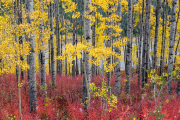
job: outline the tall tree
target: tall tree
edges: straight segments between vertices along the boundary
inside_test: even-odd
[[[19,3],[18,8],[18,25],[22,24],[23,21],[22,16],[22,3],[23,5],[22,0],[17,0],[18,5]],[[20,36],[19,37],[19,44],[23,45],[23,39],[22,35]],[[21,79],[24,80],[24,72],[21,68],[21,71],[18,72],[21,72]],[[24,59],[22,55],[20,55],[20,60],[23,62]]]
[[[149,48],[150,32],[150,6],[151,2],[152,1],[148,0],[146,2],[146,8],[145,23],[145,30],[143,42],[143,50],[142,65],[142,88],[143,88],[145,83],[147,83],[148,77],[148,70],[149,54]]]
[[[154,48],[153,57],[154,55],[153,64],[153,69],[156,69],[157,55],[157,45],[158,41],[159,27],[160,18],[161,12],[161,0],[157,0],[156,14],[156,22],[155,35],[154,44]]]
[[[76,45],[77,47],[78,39],[78,26],[79,22],[78,24],[78,19],[77,16],[75,22],[76,20],[76,27],[75,25],[76,29],[76,39],[75,42],[76,40]],[[76,69],[75,67],[76,71],[76,76],[80,75],[79,74],[78,60],[77,55],[76,56]],[[77,0],[75,0],[75,4],[77,4]],[[78,6],[76,10],[78,11]]]
[[[59,24],[59,0],[56,0],[54,1],[55,5],[55,12],[56,26],[56,32],[55,30],[56,35],[56,39],[57,49],[57,54],[56,52],[57,56],[60,56],[60,37]],[[57,74],[60,74],[60,68],[61,66],[60,67],[60,63],[61,65],[60,60],[57,59],[57,69],[56,67],[57,71]]]
[[[141,55],[142,57],[141,52],[142,48],[141,48],[143,37],[143,25],[144,21],[143,23],[144,15],[144,0],[142,2],[142,14],[141,18],[140,31],[140,37],[139,46],[139,51],[138,49],[139,53],[138,57],[139,55],[138,62],[138,86],[140,86],[141,72]]]
[[[131,50],[132,46],[131,44],[132,38],[131,34],[132,30],[132,0],[129,0],[128,3],[128,19],[127,34],[128,39],[127,43],[126,56],[127,56],[126,61],[126,79],[127,77],[126,86],[126,92],[129,93],[130,93],[130,84],[131,70],[131,65],[132,67],[131,62]]]
[[[64,28],[64,23],[63,10],[63,2],[61,0],[61,19],[62,17],[61,22],[62,28]],[[62,56],[62,52],[63,42],[62,43],[63,39],[63,31],[61,31],[61,35],[60,44],[61,45],[60,52],[61,57]],[[62,75],[62,69],[63,71],[62,66],[62,60],[60,60],[60,75]]]
[[[35,61],[35,42],[34,37],[35,39],[34,31],[31,31],[29,41],[31,42],[30,46],[31,50],[30,48],[29,63],[29,67],[30,65],[29,72],[29,80],[30,92],[29,90],[30,94],[30,112],[32,112],[36,110],[37,104],[37,95],[36,80],[36,76]],[[33,20],[34,19],[30,19],[31,12],[32,14],[33,12],[33,0],[27,0],[26,6],[28,13],[27,22],[31,24],[32,24]]]
[[[73,44],[71,45],[75,46],[75,18],[73,18]],[[73,60],[72,63],[72,76],[75,77],[75,66],[76,68],[75,64],[75,60]],[[72,1],[74,2],[75,0]],[[75,12],[74,13],[75,15]]]
[[[165,53],[164,52],[165,48],[166,34],[167,19],[168,11],[168,1],[166,0],[166,3],[165,1],[165,0],[164,0],[163,5],[163,29],[162,38],[163,38],[161,43],[162,47],[161,52],[160,67],[160,77],[162,75],[164,67],[164,61],[165,55],[164,57]],[[165,13],[165,4],[166,6],[166,16]]]
[[[92,45],[94,49],[95,47],[95,21],[92,26]],[[95,64],[93,64],[92,67],[92,80],[94,83],[96,69]],[[95,17],[96,13],[97,12],[93,11],[92,15]],[[94,59],[93,56],[92,59]]]
[[[45,50],[41,50],[40,53],[41,59],[40,63],[41,62],[40,66],[41,70],[40,68],[41,72],[40,70],[41,74],[41,85],[43,88],[43,96],[46,97],[46,91],[47,93],[46,88],[46,73],[45,69],[46,71],[45,66]],[[43,42],[44,34],[44,23],[43,18],[40,18],[40,41],[42,44],[43,47],[44,45],[44,40]],[[43,4],[43,0],[39,0],[40,4],[40,13],[43,13],[44,9]]]
[[[176,39],[176,35],[178,23],[180,14],[180,0],[179,3],[179,9],[177,18],[176,23],[175,33],[175,37]],[[177,51],[179,46],[180,38],[179,36],[178,42],[176,46],[175,55],[177,55]],[[176,61],[176,56],[174,59],[174,64]]]
[[[111,48],[111,41],[112,39],[111,34],[112,32],[111,31],[112,29],[108,27],[107,29],[107,33],[106,33],[109,38],[106,42],[106,44],[105,44],[107,48]],[[108,90],[111,94],[110,84],[111,78],[111,73],[109,70],[106,74],[107,80],[107,84]],[[111,10],[112,9],[112,5],[109,4],[108,12],[107,13],[107,17],[111,18],[110,17],[112,13]],[[108,56],[110,57],[106,59],[107,63],[106,66],[109,66],[111,63],[111,56]],[[112,22],[112,20],[108,21],[106,21],[108,26],[111,26]]]
[[[86,49],[84,52],[84,68],[83,72],[84,70],[83,79],[83,101],[85,108],[86,110],[88,106],[89,106],[90,100],[90,65],[89,60],[90,58],[89,53]],[[90,26],[91,20],[89,18],[85,18],[84,22],[84,26],[85,34],[84,32],[85,39],[87,44],[89,45],[91,41],[91,24]],[[85,0],[85,4],[84,5],[85,11],[84,13],[90,10],[89,5],[91,5],[91,0]],[[88,46],[88,49],[90,49],[90,46]]]
[[[120,89],[121,91],[120,84],[120,60],[117,58],[115,58],[115,64],[116,62],[115,71],[115,94],[120,94]],[[118,3],[116,14],[121,17],[122,15],[122,7],[121,3]],[[115,51],[116,53],[121,54],[121,52],[119,48],[117,47],[115,47]],[[118,27],[121,27],[121,23],[120,20],[117,24],[120,26]],[[116,39],[117,41],[119,37],[120,39],[120,36],[119,35]],[[120,32],[119,34],[121,34]]]
[[[64,18],[65,16],[65,45],[66,47],[67,39],[67,25],[66,12]],[[67,77],[67,57],[65,55],[65,74]]]
[[[55,86],[56,86],[55,71],[55,62],[54,47],[54,22],[53,18],[54,20],[53,13],[53,6],[51,0],[49,5],[50,9],[50,29],[51,31],[50,36],[51,50],[51,69],[52,81],[52,85]]]
[[[176,16],[176,12],[177,0],[173,0],[172,3],[171,18],[170,22],[171,22],[170,34],[169,39],[169,50],[168,65],[168,78],[167,76],[168,84],[168,91],[170,95],[172,92],[172,79],[173,63],[173,54],[175,39],[174,37],[175,33],[175,23],[176,19],[175,21]]]
[[[81,31],[81,44],[82,42],[83,37],[82,39],[83,33],[82,29],[83,27],[83,20],[82,16],[83,12],[83,0],[80,0],[80,9],[81,7],[80,12],[80,19],[81,23],[80,21],[81,26],[80,24],[81,28],[80,27]],[[81,63],[80,67],[81,65],[81,76],[83,72],[83,68],[82,57],[80,60],[80,65]]]

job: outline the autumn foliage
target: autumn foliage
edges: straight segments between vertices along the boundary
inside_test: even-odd
[[[81,101],[82,101],[82,77],[80,76],[74,78],[70,76],[56,76],[57,82],[58,87],[54,89],[51,84],[51,78],[48,74],[47,79],[47,98],[44,100],[41,94],[41,88],[38,82],[37,96],[37,100],[38,106],[37,112],[33,114],[29,113],[29,87],[27,78],[23,83],[21,88],[22,96],[22,109],[23,119],[47,119],[51,120],[58,119],[72,119],[77,120],[92,119],[90,120],[97,119],[109,120],[108,119],[114,120],[119,118],[120,120],[127,119],[149,119],[153,120],[157,119],[172,119],[176,120],[180,119],[180,109],[179,111],[180,103],[180,98],[175,94],[175,89],[173,89],[173,95],[171,98],[167,96],[167,91],[165,86],[162,91],[162,92],[159,96],[158,102],[158,107],[155,107],[155,102],[153,96],[153,92],[150,86],[146,85],[145,93],[141,93],[141,89],[137,85],[137,77],[133,77],[131,81],[131,95],[125,94],[125,79],[123,78],[121,79],[122,83],[122,89],[121,94],[117,96],[117,103],[114,107],[110,107],[105,108],[101,107],[101,98],[96,96],[91,98],[91,102],[90,107],[87,111],[84,111]],[[0,86],[1,84],[0,95],[0,119],[15,119],[19,117],[18,108],[18,98],[17,85],[15,75],[11,74],[6,75],[1,77]],[[95,85],[100,88],[102,81],[102,76],[95,76]],[[112,91],[112,95],[114,92],[114,76],[111,81]],[[173,88],[176,88],[176,82],[173,82]],[[144,99],[141,97],[144,96]]]

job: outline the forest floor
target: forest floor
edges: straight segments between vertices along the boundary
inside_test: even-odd
[[[167,119],[180,120],[180,99],[175,93],[177,82],[173,80],[173,94],[170,96],[168,96],[167,91],[167,86],[157,86],[156,99],[156,104],[154,97],[154,92],[151,87],[151,85],[146,85],[144,89],[138,87],[137,82],[137,76],[133,77],[131,81],[131,91],[130,95],[125,93],[125,73],[122,72],[121,77],[121,94],[117,98],[117,104],[111,105],[108,106],[108,102],[104,99],[98,96],[95,96],[95,93],[91,93],[91,97],[92,95],[90,106],[87,111],[84,111],[82,104],[82,77],[80,76],[74,78],[70,76],[56,76],[57,86],[56,88],[52,88],[51,80],[51,76],[47,74],[47,98],[44,100],[41,94],[42,91],[38,81],[39,80],[37,75],[37,111],[34,113],[29,113],[29,86],[28,81],[26,76],[24,81],[22,81],[21,93],[22,105],[22,112],[23,120],[38,120],[42,119],[53,120],[63,120],[67,119],[74,120],[86,120],[84,119],[92,120],[96,120],[100,119],[107,120],[122,120],[127,119],[131,120],[142,119],[151,120],[162,119]],[[9,74],[10,75],[0,76],[1,80],[0,81],[0,120],[9,119],[13,120],[19,118],[18,101],[18,97],[17,82],[15,75]],[[102,82],[103,78],[102,76],[96,76],[95,81],[96,86],[100,87]],[[114,92],[114,87],[115,79],[113,76],[111,79],[112,95]],[[159,92],[160,88],[162,88],[162,93]]]

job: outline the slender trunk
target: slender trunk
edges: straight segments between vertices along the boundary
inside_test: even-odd
[[[51,42],[49,38],[48,43],[48,47],[49,51],[48,55],[49,59],[49,73],[51,73]],[[50,26],[50,4],[48,7],[48,12],[49,24]]]
[[[65,14],[65,45],[66,47],[67,39],[67,26],[66,13]],[[67,77],[67,57],[65,57],[65,74]]]
[[[23,18],[22,20],[22,0],[17,0],[18,6],[17,4],[18,8],[18,25],[22,24],[23,20],[22,22]],[[22,36],[19,36],[19,45],[20,43],[23,47],[23,40]],[[23,81],[24,79],[24,73],[22,69],[21,69],[20,73],[21,71],[21,77]],[[24,59],[22,55],[20,55],[20,59],[22,63]]]
[[[128,22],[127,31],[127,35],[128,39],[127,44],[126,57],[127,55],[126,62],[126,79],[127,77],[126,86],[126,92],[130,94],[130,85],[131,71],[131,65],[132,67],[131,62],[131,51],[132,45],[131,47],[132,35],[131,36],[132,28],[132,0],[129,0],[128,3]]]
[[[92,47],[95,48],[95,21],[92,26]],[[92,81],[94,82],[95,77],[96,67],[94,63],[92,66]],[[94,12],[92,14],[95,18],[96,13]],[[94,59],[94,57],[91,58]]]
[[[63,41],[62,43],[63,39],[63,31],[61,31],[61,35],[60,44],[61,45],[60,48],[60,54],[62,57],[62,51]],[[62,22],[61,20],[62,27],[64,27],[63,14],[63,10],[62,3],[64,2],[61,2],[61,12]],[[62,60],[60,60],[60,74],[61,76],[63,71],[62,66]]]
[[[160,20],[161,10],[161,0],[157,0],[156,15],[156,25],[155,32],[154,47],[153,57],[154,55],[153,63],[152,67],[153,65],[153,69],[156,69],[157,68],[156,64],[157,60],[157,45],[158,41],[159,27]]]
[[[172,78],[173,64],[173,55],[174,45],[175,39],[174,41],[175,29],[175,23],[176,19],[175,21],[176,16],[176,12],[177,0],[173,0],[172,3],[171,19],[170,21],[171,23],[170,33],[169,42],[169,51],[168,66],[168,78],[167,76],[168,84],[168,91],[170,95],[172,92]]]
[[[117,58],[115,58],[115,64],[116,62],[115,71],[115,94],[120,94],[121,90],[120,81],[120,60]],[[118,4],[116,13],[120,18],[122,15],[122,6],[119,2]],[[120,55],[121,52],[119,48],[117,47],[115,47],[115,52]],[[120,22],[116,23],[118,24],[121,29],[121,23]],[[115,39],[118,40],[118,37]],[[121,34],[120,32],[119,34]]]
[[[107,28],[107,33],[106,33],[109,38],[106,42],[106,47],[109,48],[111,47],[111,39],[112,41],[111,36],[111,28]],[[110,84],[111,78],[111,72],[109,71],[110,72],[106,72],[107,80],[107,84],[108,90],[111,94]],[[107,63],[106,66],[109,66],[111,63],[111,56],[108,56],[110,57],[106,59]],[[107,12],[107,17],[110,17],[112,13],[113,12]],[[112,20],[109,21],[111,22],[107,21],[108,26],[111,26],[112,22]],[[109,5],[109,10],[113,9],[112,8],[112,5]]]
[[[31,42],[30,48],[29,63],[30,68],[29,69],[29,78],[30,94],[30,112],[32,112],[36,111],[37,103],[37,95],[36,80],[36,76],[35,61],[35,50],[34,52],[35,46],[35,42],[34,37],[35,39],[34,31],[31,31],[30,35],[29,42]],[[32,24],[33,20],[32,18],[31,20],[29,15],[32,13],[33,13],[33,0],[27,0],[26,8],[27,8],[29,14],[27,18],[27,22],[31,24]]]
[[[150,6],[151,2],[152,1],[148,0],[146,2],[146,9],[145,24],[145,33],[143,41],[143,50],[142,65],[142,88],[143,88],[145,83],[147,83],[148,77],[148,70],[149,54],[149,48],[150,32]]]
[[[41,70],[40,68],[41,72],[40,70],[41,74],[41,85],[43,88],[43,95],[45,99],[47,93],[46,88],[46,78],[45,63],[45,50],[41,50],[40,53],[41,58],[40,56],[41,60],[40,58],[41,62],[40,60],[41,65],[40,63],[41,67],[40,65]],[[43,47],[44,45],[44,40],[43,42],[44,34],[44,21],[42,17],[40,20],[40,33],[41,31],[40,36],[40,41],[42,44]],[[40,4],[40,10],[42,14],[44,10],[43,3],[44,1],[43,0],[39,0]]]
[[[75,18],[73,18],[73,46],[75,46]],[[72,63],[72,76],[75,77],[75,60],[73,60]],[[73,1],[74,1],[75,0],[73,0]],[[75,14],[75,13],[74,12],[74,14]]]
[[[60,30],[59,25],[59,0],[54,0],[55,5],[54,3],[55,8],[55,12],[56,26],[56,32],[55,30],[56,36],[56,42],[57,48],[55,49],[57,49],[56,53],[57,51],[56,55],[59,56],[60,56],[60,33],[59,28]],[[57,66],[56,70],[57,74],[60,74],[60,60],[56,60],[57,62]]]
[[[87,83],[85,84],[87,85],[83,84],[83,103],[85,103],[87,101],[88,104],[85,104],[85,108],[86,110],[89,106],[90,100],[90,92],[89,94],[90,90],[90,67],[89,58],[90,60],[89,52],[85,50],[84,53],[85,60],[84,61],[84,70],[83,79],[83,83]],[[89,43],[91,42],[91,24],[90,26],[91,20],[87,18],[85,18],[84,22],[84,26],[85,34],[84,34],[86,42],[88,45],[88,49],[90,49]],[[89,9],[89,5],[91,5],[91,0],[85,0],[85,4],[84,5],[85,11],[89,11],[90,7]],[[85,15],[85,12],[84,13]]]
[[[50,3],[49,5],[50,9],[50,26],[51,32],[50,36],[51,50],[51,68],[52,82],[52,86],[56,87],[55,71],[55,62],[54,47],[54,28],[53,13],[53,6],[51,2]]]
[[[18,94],[19,104],[18,108],[19,106],[19,110],[20,120],[22,120],[22,116],[21,103],[21,92],[20,79],[20,69],[19,64],[17,70],[18,68]]]
[[[17,9],[17,5],[16,7],[17,0],[15,0],[14,3],[14,25],[16,28],[17,20],[16,15]],[[16,66],[16,74],[17,84],[18,86],[18,66]],[[15,42],[17,42],[16,30],[15,32],[14,30],[15,38]],[[1,58],[0,61],[2,60]],[[17,59],[17,58],[16,57],[16,59]]]
[[[176,23],[175,35],[174,38],[175,36],[174,40],[176,37],[176,35],[178,23],[180,14],[180,0],[179,2],[179,9]],[[175,55],[177,55],[177,49],[179,45],[180,40],[180,36],[176,47]],[[176,61],[176,56],[174,59],[174,64]]]
[[[39,85],[41,83],[41,50],[40,50],[38,55],[39,72],[38,73],[39,73],[38,79],[39,79]],[[38,43],[39,45],[38,46],[40,46],[40,44]],[[40,41],[39,41],[40,42]]]
[[[168,11],[168,1],[166,0],[166,4],[167,2],[166,7],[166,15],[165,16],[163,15],[164,16],[163,19],[165,19],[165,26],[164,24],[162,25],[166,27],[164,28],[163,26],[163,36],[161,37],[163,37],[161,45],[162,46],[161,53],[160,66],[160,77],[162,75],[164,67],[164,64],[165,52],[164,53],[165,48],[166,34],[167,19]],[[165,9],[164,9],[163,14],[165,14]],[[162,4],[164,4],[164,8],[165,8],[165,3]]]
[[[83,11],[83,5],[82,7],[83,3],[83,0],[80,0],[80,7],[81,5],[80,9],[81,7],[80,15],[80,19],[81,23],[80,21],[81,25],[81,44],[82,42],[82,35],[83,21],[82,17]],[[81,77],[83,73],[83,68],[82,57],[80,60],[80,65],[81,63],[80,67],[81,65]]]
[[[97,15],[97,19],[96,17],[97,21],[96,25],[98,29],[98,9],[97,7],[96,13]],[[96,68],[96,75],[100,74],[98,73],[99,71],[97,70],[99,70],[97,65]],[[98,37],[99,35],[98,34],[96,35],[95,33],[96,41],[98,41]]]
[[[78,24],[78,19],[76,18],[75,22],[76,20],[76,48],[77,46],[78,40],[77,36],[78,38],[78,26],[77,28]],[[79,74],[78,63],[77,54],[76,56],[76,76],[80,75]],[[76,5],[77,3],[77,1],[75,0]]]
[[[21,103],[21,90],[20,86],[21,88],[20,83],[20,79],[21,75],[19,74],[21,74],[21,70],[19,65],[17,65],[16,71],[17,69],[16,73],[17,71],[16,75],[17,73],[17,78],[18,90],[18,94],[19,104],[18,102],[19,111],[20,119],[22,120],[22,116]],[[20,0],[17,0],[18,15],[18,25],[22,24],[22,0],[18,1]],[[19,44],[22,44],[22,36],[19,36]],[[20,60],[23,60],[22,56],[20,54]],[[17,37],[16,40],[17,42]],[[19,58],[18,59],[19,61]]]

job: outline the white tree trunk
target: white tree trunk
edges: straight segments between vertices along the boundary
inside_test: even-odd
[[[132,37],[131,39],[132,35],[131,37],[132,27],[132,0],[129,0],[128,3],[128,20],[127,35],[128,39],[127,44],[126,57],[127,55],[126,62],[126,79],[127,77],[126,86],[126,92],[129,93],[130,93],[130,84],[131,70],[131,50],[132,46],[131,43]]]
[[[150,33],[150,6],[151,2],[152,1],[148,0],[146,2],[146,9],[145,24],[145,33],[143,41],[143,50],[142,65],[142,88],[143,88],[145,83],[147,83],[148,77],[148,70],[149,54],[149,49]]]
[[[172,3],[171,19],[170,21],[171,23],[170,33],[169,42],[169,51],[168,66],[168,78],[167,76],[168,80],[167,78],[168,82],[168,91],[171,95],[172,91],[172,74],[171,76],[173,69],[173,53],[174,49],[175,37],[174,39],[175,31],[175,24],[176,12],[177,0],[173,0]]]
[[[51,50],[51,69],[52,81],[52,85],[55,86],[56,86],[55,71],[55,62],[54,47],[54,23],[53,18],[54,20],[53,15],[53,6],[51,2],[50,3],[49,5],[50,9],[50,26],[51,32],[50,36]]]
[[[43,94],[45,98],[46,96],[46,92],[47,94],[46,87],[46,78],[45,63],[45,50],[43,50],[40,52],[41,60],[40,58],[41,62],[40,60],[41,64],[40,63],[41,67],[40,68],[41,72],[40,70],[41,74],[41,85],[43,88]],[[40,36],[40,41],[42,42],[42,46],[44,46],[44,40],[43,42],[44,34],[44,23],[43,18],[41,18],[40,23],[40,33],[41,31]],[[43,5],[43,0],[39,0],[40,4],[40,10],[42,14],[44,10]]]
[[[116,62],[115,71],[115,94],[120,94],[121,90],[120,83],[120,62],[118,58],[115,58],[115,64]],[[116,14],[121,17],[122,15],[122,5],[119,3],[117,7],[117,9]],[[117,47],[115,47],[115,51],[116,53],[121,54],[121,52],[119,48]],[[122,23],[118,22],[118,25],[121,26],[121,24]],[[121,34],[120,32],[119,34]],[[118,41],[118,38],[117,39]]]
[[[161,11],[161,0],[157,0],[156,14],[156,24],[155,33],[154,46],[154,50],[153,54],[154,58],[153,61],[153,65],[152,65],[154,70],[155,69],[156,69],[157,55],[157,46],[158,40],[159,26]]]
[[[60,38],[59,25],[59,0],[54,0],[55,5],[54,3],[55,7],[55,12],[56,26],[56,37],[57,51],[57,56],[60,56]],[[60,74],[60,60],[57,60],[57,67],[56,69],[57,71],[56,70],[57,74]]]
[[[138,49],[139,53],[138,57],[139,55],[138,62],[138,86],[140,86],[141,72],[141,55],[142,57],[141,52],[142,48],[141,48],[143,37],[143,27],[144,21],[143,23],[144,15],[144,0],[142,2],[142,14],[141,19],[140,32],[140,37],[139,46],[139,51]]]
[[[32,112],[36,110],[37,104],[37,95],[36,80],[36,76],[35,61],[35,50],[34,52],[35,47],[35,43],[34,38],[35,38],[34,31],[31,31],[30,35],[29,42],[31,42],[30,49],[31,47],[30,51],[29,60],[29,67],[30,65],[29,72],[29,76],[30,92],[30,112]],[[33,11],[33,0],[27,0],[26,8],[27,8],[29,14],[31,14]],[[29,15],[27,18],[27,22],[31,24],[33,22],[32,18],[31,20]]]
[[[89,105],[84,102],[86,102],[87,99],[89,101],[86,103],[90,103],[90,71],[91,73],[90,69],[90,65],[89,60],[90,59],[89,52],[88,53],[86,49],[85,54],[85,58],[84,62],[87,62],[85,63],[86,65],[86,70],[83,72],[87,72],[86,73],[86,74],[84,73],[83,76],[83,103],[85,103],[85,104],[86,109],[88,106]],[[85,19],[84,27],[85,33],[84,37],[85,36],[86,43],[89,44],[91,41],[91,24],[90,26],[91,20],[86,18]],[[90,10],[89,5],[91,5],[91,0],[85,0],[85,5],[84,3],[85,8],[85,12],[86,11]],[[87,48],[90,49],[90,46]]]

